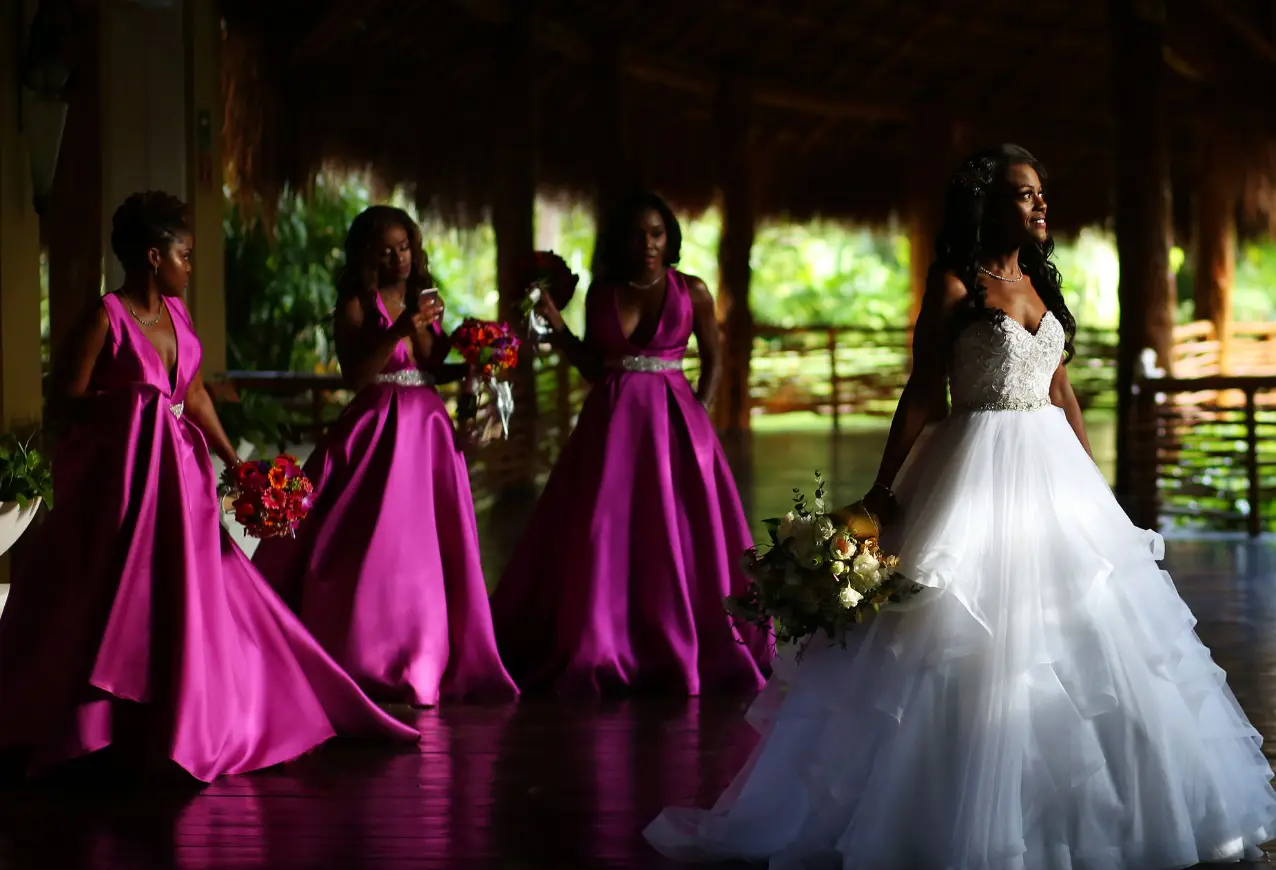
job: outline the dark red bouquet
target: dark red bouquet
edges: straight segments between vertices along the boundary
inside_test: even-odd
[[[570,269],[564,259],[554,252],[536,251],[523,258],[518,265],[519,285],[529,292],[535,288],[548,297],[560,311],[566,308],[573,298],[579,279]]]

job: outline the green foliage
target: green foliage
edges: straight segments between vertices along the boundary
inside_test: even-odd
[[[309,197],[286,191],[280,198],[273,239],[258,220],[247,221],[232,205],[224,221],[226,240],[227,363],[232,369],[314,371],[330,371],[335,364],[331,318],[336,299],[335,276],[343,260],[344,237],[351,220],[370,203],[368,191],[356,179],[322,176]]]
[[[53,502],[53,488],[51,466],[39,452],[30,446],[34,436],[24,441],[13,434],[0,435],[0,502],[16,502],[24,508],[37,499],[42,499],[51,509]]]
[[[1233,298],[1233,318],[1239,322],[1258,322],[1276,319],[1276,244],[1269,242],[1261,244],[1247,244],[1242,246],[1237,254]]]
[[[911,302],[908,243],[905,237],[850,229],[834,224],[816,222],[805,225],[775,225],[763,227],[758,233],[751,254],[752,277],[750,299],[754,317],[759,323],[787,327],[814,325],[855,326],[879,329],[906,323]]]

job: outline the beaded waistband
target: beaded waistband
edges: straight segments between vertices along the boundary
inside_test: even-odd
[[[404,386],[431,387],[436,383],[433,376],[427,372],[413,369],[408,369],[390,373],[383,373],[375,376],[374,382]]]
[[[1017,399],[1004,398],[984,403],[957,405],[953,407],[956,412],[971,413],[976,412],[1009,411],[1023,412],[1041,410],[1052,406],[1052,402],[1047,398]]]
[[[169,404],[169,411],[178,419],[182,418],[184,411],[184,402]]]
[[[608,361],[606,365],[611,369],[616,369],[628,372],[651,373],[657,373],[682,370],[682,360],[668,360],[650,356],[626,356],[618,359]]]

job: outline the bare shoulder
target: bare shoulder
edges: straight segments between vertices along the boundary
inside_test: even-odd
[[[707,285],[702,279],[696,276],[680,273],[691,297],[694,303],[699,304],[712,304],[713,300]]]
[[[80,339],[104,340],[111,330],[110,317],[106,307],[105,297],[90,304],[84,311],[77,326]]]
[[[339,302],[336,310],[338,322],[351,326],[358,327],[362,325],[364,319],[365,301],[360,295],[352,294]]]
[[[930,291],[943,310],[951,310],[963,302],[969,295],[969,291],[962,279],[951,270],[946,270],[932,278]]]

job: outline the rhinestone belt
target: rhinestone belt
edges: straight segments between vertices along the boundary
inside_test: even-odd
[[[393,384],[399,386],[432,387],[435,383],[434,377],[429,373],[413,369],[409,369],[390,373],[377,374],[373,380],[377,383]]]
[[[1004,398],[985,403],[964,405],[954,408],[959,412],[967,412],[1014,411],[1021,412],[1041,410],[1052,406],[1052,402],[1048,398],[1014,399]]]
[[[657,373],[682,370],[682,360],[667,360],[651,356],[626,356],[606,363],[608,368],[617,369],[628,372]]]

